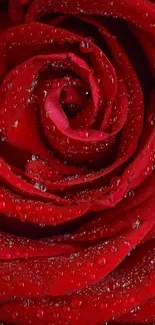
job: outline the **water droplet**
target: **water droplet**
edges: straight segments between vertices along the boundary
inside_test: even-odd
[[[82,301],[80,301],[77,299],[73,299],[71,303],[71,306],[74,308],[78,307],[82,305]]]
[[[145,171],[145,176],[149,175],[152,171],[152,169],[148,166]]]
[[[80,48],[82,52],[90,52],[91,48],[91,46],[89,42],[87,41],[82,41],[80,44]]]
[[[103,133],[99,132],[96,137],[98,138],[96,139],[103,139],[104,135]]]
[[[34,161],[35,161],[39,159],[39,156],[35,154],[33,154],[31,158],[33,162]]]
[[[29,211],[31,207],[30,204],[26,204],[25,206],[25,210],[28,211]]]
[[[21,206],[17,205],[16,207],[16,211],[21,211]]]
[[[44,315],[44,310],[41,308],[40,307],[37,311],[36,316],[37,314],[37,318],[42,318]]]
[[[9,89],[13,88],[12,87],[12,83],[9,83],[8,86]]]
[[[17,121],[13,121],[15,122],[11,125],[15,128],[17,128],[18,127],[19,121],[15,120]]]
[[[90,280],[95,280],[96,278],[96,274],[91,274],[90,278],[92,279]]]
[[[115,189],[119,186],[121,179],[118,177],[114,177],[111,181],[110,183],[111,187],[111,188]]]
[[[103,257],[99,259],[98,258],[97,264],[100,265],[105,265],[106,263],[106,259],[107,258]]]
[[[1,201],[3,202],[0,202],[0,206],[1,208],[5,208],[6,204],[5,201]]]
[[[133,224],[133,228],[135,229],[136,227],[138,229],[141,223],[141,221],[137,219]]]
[[[18,316],[18,312],[13,312],[12,314],[12,318],[15,320]]]
[[[155,114],[153,113],[149,116],[148,121],[149,121],[151,125],[155,125]]]
[[[11,278],[10,275],[7,274],[3,274],[2,276],[2,280],[6,281],[10,281]]]
[[[136,120],[139,122],[141,122],[143,117],[140,115],[138,116],[137,116]]]
[[[21,221],[23,221],[23,222],[27,220],[28,216],[27,214],[23,214],[19,217],[21,217]]]
[[[63,311],[66,312],[70,311],[70,307],[66,306],[68,305],[63,305]]]
[[[117,247],[113,245],[111,248],[111,252],[115,253],[116,251],[117,253],[118,248]]]
[[[55,319],[59,318],[59,314],[55,312],[53,314],[53,318]]]
[[[103,310],[109,306],[107,304],[103,304],[103,302],[100,307],[102,308],[100,309],[104,309]]]
[[[34,185],[35,188],[43,192],[46,192],[47,188],[42,184],[38,182],[37,181]]]
[[[11,254],[7,253],[5,256],[6,259],[10,259],[11,258]]]
[[[130,197],[135,195],[134,191],[132,190],[131,189],[128,193],[129,198]]]
[[[29,308],[30,304],[30,300],[29,299],[25,301],[24,302],[24,308],[27,309]]]
[[[18,285],[20,288],[24,288],[25,287],[25,283],[22,281],[18,281]]]
[[[79,136],[82,138],[88,138],[89,137],[89,133],[90,132],[81,130],[80,132],[79,130]]]
[[[7,140],[8,139],[4,136],[1,136],[0,138],[2,142],[6,142]]]
[[[20,87],[17,87],[17,92],[19,92],[23,89],[22,86],[18,86]]]

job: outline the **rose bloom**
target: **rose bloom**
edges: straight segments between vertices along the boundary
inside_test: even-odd
[[[31,325],[91,325],[116,324],[147,324],[155,322],[155,81],[155,3],[145,0],[0,0],[0,181],[0,324]]]

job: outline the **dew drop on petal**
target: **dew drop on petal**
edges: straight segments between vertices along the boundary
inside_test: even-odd
[[[103,258],[98,259],[97,264],[100,265],[105,265],[106,263],[106,258],[102,257]]]
[[[111,187],[111,188],[115,189],[119,186],[121,179],[118,177],[114,177],[111,181],[110,183]]]
[[[74,308],[78,307],[82,305],[82,302],[81,301],[77,299],[73,299],[71,303],[71,306]]]
[[[112,245],[111,250],[111,252],[115,253],[116,251],[117,253],[118,248],[116,246]]]
[[[133,226],[132,224],[133,228],[137,228],[138,229],[141,223],[141,221],[137,219],[133,224]]]
[[[83,52],[90,52],[91,50],[91,46],[89,42],[87,41],[82,41],[80,44],[80,50]]]
[[[79,137],[84,138],[85,138],[89,137],[89,133],[86,131],[80,130],[78,134],[79,134]]]
[[[39,156],[34,154],[33,154],[31,158],[33,162],[34,161],[35,161],[39,159]]]
[[[42,318],[44,315],[44,310],[41,308],[40,307],[37,311],[36,316],[37,314],[37,318]]]
[[[20,122],[16,120],[13,124],[12,126],[15,128],[17,128],[19,123]]]
[[[25,283],[22,281],[18,281],[18,285],[20,288],[24,288],[25,287]]]
[[[90,278],[92,279],[90,280],[95,280],[96,276],[96,274],[91,274]]]
[[[134,196],[135,194],[133,190],[129,190],[128,195],[130,197]]]
[[[42,184],[38,182],[37,181],[34,185],[35,188],[43,192],[46,192],[47,190],[47,188]]]
[[[148,121],[149,121],[151,125],[155,125],[155,114],[153,113],[149,116]]]
[[[96,138],[100,140],[101,139],[103,139],[104,135],[104,134],[100,132],[99,131],[96,137]]]
[[[5,257],[6,259],[10,259],[11,258],[11,254],[7,253],[6,253]]]
[[[100,308],[104,310],[104,309],[108,307],[108,305],[107,304],[103,304],[103,302],[100,306]]]
[[[2,276],[2,280],[6,281],[10,281],[11,278],[10,275],[7,274],[3,274]]]
[[[12,314],[12,318],[15,320],[18,316],[18,312],[13,312]]]

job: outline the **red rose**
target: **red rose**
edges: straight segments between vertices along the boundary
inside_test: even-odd
[[[97,325],[113,321],[120,324],[129,323],[149,323],[155,321],[155,137],[155,90],[154,86],[155,66],[155,4],[144,0],[77,0],[37,0],[31,1],[9,0],[9,14],[15,26],[3,32],[0,36],[0,75],[1,79],[0,114],[0,175],[1,181],[0,204],[1,222],[0,245],[0,320],[9,323],[23,325],[33,324],[46,325]],[[17,25],[22,22],[27,24]]]

